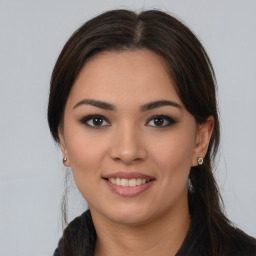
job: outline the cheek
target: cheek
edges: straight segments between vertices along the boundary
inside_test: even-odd
[[[171,175],[178,175],[182,176],[183,175],[187,176],[190,170],[192,163],[194,148],[195,143],[192,134],[187,133],[182,133],[178,134],[176,133],[172,136],[167,137],[163,140],[158,141],[158,143],[154,143],[155,147],[151,149],[154,160],[154,162],[158,165],[158,169],[162,171],[162,175],[166,176]]]
[[[105,147],[103,143],[95,136],[90,136],[85,132],[83,128],[78,129],[74,129],[73,130],[71,126],[69,130],[68,127],[66,131],[67,136],[65,137],[66,147],[67,152],[70,162],[73,173],[75,178],[79,176],[84,179],[85,175],[88,179],[92,174],[96,176],[100,169],[101,164],[103,160],[105,152]]]
[[[105,149],[103,147],[102,143],[98,143],[90,137],[81,136],[77,133],[76,136],[68,138],[71,140],[67,140],[67,149],[70,160],[70,163],[73,174],[74,179],[78,189],[88,203],[90,203],[90,198],[95,198],[95,187],[98,186],[101,180],[101,172],[103,163],[103,158]]]

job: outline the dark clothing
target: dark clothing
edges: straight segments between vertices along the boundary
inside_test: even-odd
[[[94,252],[95,245],[96,239],[96,234],[94,226],[92,221],[91,214],[89,210],[85,212],[80,216],[74,219],[68,226],[64,231],[65,235],[65,239],[64,243],[65,243],[69,246],[65,246],[64,250],[66,253],[66,255],[87,256],[93,256]],[[58,248],[55,251],[53,256],[60,256],[61,254],[61,245],[63,242],[63,237],[59,242]],[[82,248],[83,254],[80,253],[80,252]],[[70,242],[71,240],[72,238],[72,243]]]
[[[95,230],[89,209],[80,216],[74,219],[68,226],[64,232],[65,236],[60,240],[58,248],[55,251],[53,256],[61,256],[61,250],[65,250],[65,255],[86,256],[93,256],[97,236]],[[200,217],[192,217],[191,225],[187,235],[181,247],[175,256],[211,256],[210,237],[210,233],[207,229],[206,225]],[[234,236],[230,235],[231,239],[226,243],[230,243],[230,247],[232,247],[232,252],[228,252],[217,254],[219,256],[256,256],[256,240],[242,232],[241,230],[234,228]],[[63,241],[65,246],[62,247]],[[62,240],[65,238],[65,241]]]

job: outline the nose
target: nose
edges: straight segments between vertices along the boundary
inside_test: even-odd
[[[143,137],[140,131],[130,124],[123,124],[123,125],[117,128],[113,135],[113,138],[111,144],[110,151],[110,155],[113,160],[121,162],[127,165],[129,165],[143,161],[146,157],[147,153],[146,154],[146,149],[143,141]]]

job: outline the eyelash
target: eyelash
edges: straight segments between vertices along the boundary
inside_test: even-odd
[[[111,126],[110,122],[104,116],[100,115],[88,115],[80,120],[80,123],[84,124],[89,127],[95,129],[99,129],[107,126]],[[163,128],[167,127],[176,123],[177,121],[170,117],[171,116],[161,115],[156,115],[154,116],[149,118],[146,123],[146,126],[161,128]],[[156,121],[156,119],[161,119],[164,125],[163,126],[153,125],[147,125],[152,121]],[[98,126],[92,123],[93,124],[89,124],[90,121],[93,122],[97,119],[100,119],[101,121],[101,122],[100,126]],[[107,122],[108,123],[103,125],[101,124],[105,122]]]
[[[101,115],[89,115],[85,117],[80,120],[80,123],[84,124],[89,127],[94,129],[98,129],[106,126],[110,126],[110,122],[103,116]],[[100,119],[104,122],[106,122],[109,124],[107,125],[99,126],[87,123],[90,121],[97,120],[95,119]]]
[[[177,121],[172,118],[172,117],[164,115],[156,115],[148,119],[146,124],[148,125],[146,126],[150,126],[147,124],[151,121],[153,121],[153,123],[156,119],[160,119],[166,124],[162,126],[158,126],[156,125],[151,127],[153,127],[164,128],[169,126],[175,124]],[[167,121],[167,125],[166,123]]]

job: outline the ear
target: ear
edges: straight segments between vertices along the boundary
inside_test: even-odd
[[[198,125],[197,129],[196,142],[194,150],[194,153],[192,162],[192,166],[197,166],[198,164],[198,157],[204,158],[207,152],[207,151],[211,137],[213,131],[214,125],[214,118],[213,116],[209,116],[206,121],[202,124]]]
[[[63,130],[62,128],[59,128],[58,131],[60,142],[60,146],[63,158],[63,163],[66,167],[70,167],[70,164],[66,148],[65,140]]]

